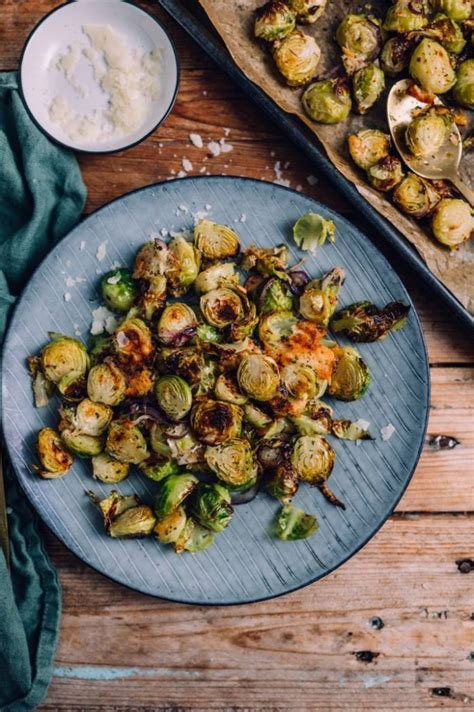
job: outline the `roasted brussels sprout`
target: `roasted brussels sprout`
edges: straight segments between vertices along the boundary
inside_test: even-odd
[[[102,296],[108,308],[117,312],[128,312],[133,305],[137,295],[137,290],[130,271],[126,269],[120,268],[111,271],[104,276],[101,281],[101,288]]]
[[[381,69],[389,76],[394,77],[408,67],[413,46],[413,42],[404,34],[389,38],[385,43],[380,54]]]
[[[205,293],[200,300],[200,306],[202,314],[208,323],[217,328],[224,328],[243,317],[244,311],[242,301],[238,293],[232,289],[226,288],[218,288]]]
[[[394,156],[388,155],[369,168],[367,171],[367,177],[371,185],[378,190],[383,192],[387,192],[393,189],[400,183],[404,176],[401,160]]]
[[[177,509],[191,493],[197,485],[199,481],[195,476],[190,473],[175,475],[171,475],[164,479],[161,483],[155,499],[155,514],[159,520],[167,516],[173,511]]]
[[[294,298],[287,283],[277,278],[270,278],[264,285],[259,296],[259,313],[262,314],[279,311],[292,311],[294,304]]]
[[[89,372],[87,384],[87,392],[90,400],[107,405],[112,406],[118,405],[124,399],[127,386],[126,377],[113,361],[109,359],[103,363],[93,366]]]
[[[113,335],[114,345],[115,351],[122,362],[135,365],[141,364],[151,356],[154,350],[151,332],[149,328],[143,320],[138,318],[128,318],[118,326]]]
[[[176,347],[184,345],[195,336],[198,324],[197,318],[191,307],[184,303],[177,302],[167,306],[163,311],[159,320],[157,330],[158,339],[160,343],[166,346]]]
[[[348,137],[348,148],[352,159],[357,166],[364,170],[369,169],[381,160],[388,157],[390,149],[390,140],[388,136],[382,132],[376,129],[365,129]]]
[[[331,330],[337,333],[342,332],[352,340],[358,342],[372,342],[384,338],[390,330],[398,330],[403,327],[406,322],[410,307],[400,302],[393,302],[380,309],[368,301],[363,301],[352,304],[339,312],[331,323]]]
[[[242,307],[242,316],[228,326],[228,339],[231,341],[240,342],[247,337],[251,336],[257,325],[259,320],[257,313],[256,305],[248,299],[245,289],[235,287],[233,291],[240,299]]]
[[[316,381],[316,375],[313,370],[309,365],[296,361],[286,365],[281,372],[281,381],[283,385],[287,390],[289,394],[295,398],[303,398],[304,396],[311,398],[315,396],[317,388]]]
[[[430,0],[430,3],[433,10],[443,13],[455,21],[461,22],[470,18],[472,11],[472,0]]]
[[[469,239],[474,229],[474,221],[471,208],[466,201],[459,199],[443,199],[437,205],[434,211],[432,219],[432,228],[435,238],[442,244],[452,249],[456,249],[460,244]]]
[[[321,56],[321,51],[314,38],[296,29],[280,41],[275,43],[273,57],[277,68],[284,78],[289,86],[300,86],[306,84],[315,75]]]
[[[201,271],[196,279],[194,286],[197,293],[202,294],[217,289],[222,286],[238,285],[239,281],[238,275],[235,272],[235,264],[231,262],[226,263],[216,263]]]
[[[232,404],[208,399],[197,402],[191,413],[191,424],[200,441],[208,445],[217,445],[237,436],[240,435],[242,422],[243,413],[239,406]]]
[[[135,259],[133,277],[136,279],[144,279],[150,281],[158,277],[166,275],[168,267],[168,255],[169,251],[167,245],[161,240],[155,240],[145,244],[137,253]]]
[[[438,15],[430,22],[428,26],[416,34],[419,36],[423,36],[431,38],[437,41],[451,54],[460,54],[463,50],[466,44],[466,40],[459,24],[450,18],[443,15]]]
[[[447,115],[443,115],[436,111],[436,106],[416,116],[408,125],[405,132],[405,138],[408,149],[414,156],[418,157],[433,156],[439,149],[443,145],[452,126],[452,120]]]
[[[367,429],[367,426],[357,421],[353,422],[346,419],[333,419],[332,424],[331,433],[340,439],[353,441],[360,440],[371,440],[373,439]]]
[[[59,334],[50,333],[51,341],[43,349],[41,353],[41,367],[45,377],[57,386],[61,393],[67,396],[67,389],[83,379],[89,367],[89,358],[86,348],[81,342],[76,339]]]
[[[179,506],[168,514],[168,515],[158,520],[154,528],[153,532],[161,544],[171,544],[176,542],[183,531],[187,521],[187,516],[184,507]]]
[[[280,382],[278,366],[272,358],[259,354],[250,354],[243,357],[240,363],[237,373],[237,378],[240,388],[249,396],[258,401],[267,401],[272,399],[275,395]]]
[[[244,407],[244,416],[246,421],[252,426],[257,429],[267,428],[272,422],[272,418],[258,407],[251,403],[246,403]]]
[[[105,448],[107,453],[122,463],[139,464],[144,461],[149,457],[146,440],[139,428],[128,421],[112,421],[108,431]]]
[[[193,347],[182,347],[176,349],[162,348],[158,355],[158,366],[161,373],[177,375],[192,385],[197,384],[200,382],[205,363],[203,355]]]
[[[37,452],[41,464],[41,468],[36,466],[34,468],[39,475],[45,479],[52,479],[60,477],[67,474],[73,463],[73,456],[69,453],[63,440],[59,434],[51,428],[47,427],[40,430],[37,440]]]
[[[61,421],[60,426],[60,430],[69,429],[81,433],[85,435],[98,436],[102,435],[107,429],[112,418],[112,410],[109,406],[99,403],[94,402],[89,399],[84,399],[75,408],[63,406],[60,409]]]
[[[421,29],[428,24],[428,20],[426,12],[426,5],[424,0],[397,0],[388,9],[383,25],[383,29],[390,32],[404,33]]]
[[[127,510],[113,519],[110,523],[107,534],[113,538],[137,538],[147,536],[151,534],[156,524],[156,519],[151,508],[145,505],[138,505]]]
[[[240,250],[240,241],[238,235],[228,226],[213,222],[207,219],[203,219],[198,222],[194,229],[194,239],[197,247],[208,260],[222,259],[236,256]]]
[[[256,478],[257,474],[257,465],[254,459],[251,446],[248,440],[243,438],[233,438],[218,445],[207,447],[205,454],[205,459],[210,469],[215,473],[217,477],[228,485],[234,487],[246,486]]]
[[[166,302],[167,292],[167,279],[163,276],[158,276],[147,282],[141,281],[141,287],[140,294],[137,300],[137,304],[142,315],[148,320],[152,320],[155,316],[164,306]]]
[[[182,471],[180,466],[173,460],[159,460],[154,462],[152,457],[151,459],[140,464],[140,471],[144,473],[151,480],[158,482],[164,479],[170,475],[174,475],[181,474]]]
[[[266,475],[265,486],[269,494],[277,499],[282,503],[289,503],[298,490],[298,479],[295,471],[289,461],[285,460],[273,469]]]
[[[434,208],[440,199],[440,195],[433,186],[429,182],[415,174],[409,173],[394,190],[393,197],[394,202],[402,211],[415,218],[421,218],[431,213]]]
[[[469,109],[474,110],[474,59],[467,59],[459,65],[457,70],[456,81],[453,91],[453,96],[456,102]]]
[[[198,326],[196,333],[197,338],[202,342],[206,344],[219,343],[223,340],[223,336],[219,329],[209,324],[203,323]]]
[[[297,16],[297,21],[306,24],[313,24],[323,13],[327,4],[327,0],[286,0],[287,4],[291,10],[295,12]]]
[[[87,435],[74,430],[65,429],[61,431],[61,436],[68,449],[82,458],[94,457],[102,452],[104,443],[104,439],[98,436]]]
[[[327,480],[333,468],[335,460],[335,452],[327,440],[323,437],[316,435],[311,436],[306,435],[298,438],[294,445],[291,457],[291,463],[298,477],[312,485],[318,486]]]
[[[368,63],[373,61],[379,54],[382,44],[382,34],[380,21],[376,17],[359,14],[348,14],[339,25],[336,32],[336,39],[342,50],[342,60],[345,68],[348,74],[352,74],[359,69]]]
[[[306,513],[301,509],[289,504],[285,504],[279,512],[276,522],[276,532],[279,539],[286,541],[293,541],[307,538],[317,531],[319,527],[316,517]]]
[[[120,495],[116,490],[112,490],[110,494],[102,500],[91,491],[87,492],[91,502],[99,508],[103,518],[104,525],[107,530],[114,519],[125,512],[140,505],[140,501],[137,495]]]
[[[171,457],[175,459],[176,463],[181,466],[189,466],[204,462],[204,456],[205,446],[200,442],[189,432],[181,437],[168,439],[169,448]]]
[[[331,381],[328,388],[328,394],[340,400],[349,401],[360,399],[366,392],[370,383],[370,373],[369,369],[356,350],[350,347],[339,347],[337,351],[337,358],[336,367]]]
[[[190,517],[187,520],[185,525],[175,543],[175,551],[179,554],[185,551],[192,553],[196,553],[205,550],[209,545],[213,543],[214,538],[212,533],[209,530],[202,527]]]
[[[326,435],[331,433],[332,422],[332,409],[322,402],[318,412],[312,413],[311,417],[308,415],[302,415],[291,418],[291,422],[295,427],[299,435],[311,436],[316,435]]]
[[[272,248],[260,248],[252,245],[244,251],[241,267],[245,270],[255,269],[259,274],[265,277],[275,276],[288,282],[288,276],[286,272],[288,257],[288,249],[286,245],[282,245]]]
[[[200,482],[193,494],[193,500],[191,506],[191,512],[193,516],[200,525],[215,532],[222,532],[228,525],[232,517],[233,511],[231,504],[231,496],[229,490],[225,487],[216,483],[208,484]]]
[[[170,294],[174,297],[181,297],[187,292],[195,280],[200,270],[201,258],[200,253],[192,243],[186,241],[183,236],[178,235],[171,240],[168,246],[168,262],[166,274],[167,281]]]
[[[257,10],[254,28],[254,33],[257,38],[269,42],[282,39],[294,29],[296,16],[286,3],[277,0],[271,0]]]
[[[345,281],[345,273],[342,268],[336,267],[331,270],[320,279],[312,280],[307,286],[300,298],[299,305],[299,309],[300,313],[304,318],[326,327],[337,306],[337,302],[340,290]]]
[[[421,85],[422,88],[431,93],[436,94],[443,94],[453,87],[457,79],[448,54],[444,47],[437,42],[428,38],[424,38],[414,51],[411,58],[409,66],[409,71],[412,78]]]
[[[317,213],[308,212],[303,215],[297,220],[293,226],[293,238],[298,247],[303,250],[308,251],[312,254],[315,254],[317,247],[325,244],[327,240],[332,243],[336,240],[336,228],[334,222],[330,219],[326,219]]]
[[[336,124],[346,119],[349,114],[352,107],[352,103],[350,93],[345,79],[328,79],[318,81],[310,85],[305,91],[302,97],[302,101],[303,107],[309,117],[318,123],[329,124]]]
[[[375,63],[370,63],[355,72],[353,76],[353,94],[356,111],[360,114],[365,114],[376,102],[381,95],[385,88],[385,78],[384,73]]]
[[[171,375],[165,375],[157,380],[155,387],[155,393],[157,401],[160,407],[169,418],[175,421],[183,419],[190,411],[192,404],[192,394],[191,389],[187,382],[179,376]]]
[[[101,453],[92,457],[93,478],[98,480],[106,484],[115,484],[125,479],[129,473],[129,464],[120,462],[106,453]]]
[[[219,400],[237,405],[243,405],[248,401],[248,397],[240,390],[235,376],[230,373],[226,372],[219,375],[215,383],[214,390],[215,397]]]
[[[45,407],[48,403],[50,398],[53,394],[54,390],[54,384],[47,379],[40,367],[38,357],[30,357],[28,360],[28,366],[32,380],[32,384],[35,406],[37,408]]]

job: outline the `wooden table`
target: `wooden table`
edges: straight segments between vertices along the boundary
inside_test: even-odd
[[[427,443],[410,487],[390,520],[357,556],[320,582],[280,599],[247,606],[214,608],[180,606],[136,594],[95,573],[68,552],[48,531],[44,532],[49,552],[58,569],[64,593],[62,629],[53,682],[42,710],[92,711],[219,710],[389,710],[468,709],[474,707],[474,512],[473,352],[468,340],[449,313],[386,252],[399,271],[415,301],[427,339],[431,367],[432,397],[429,436],[447,434],[460,440],[457,448],[438,452]],[[161,18],[177,43],[182,65],[181,87],[174,111],[156,135],[129,151],[113,156],[79,157],[89,194],[87,212],[127,191],[171,176],[181,171],[183,157],[193,163],[192,173],[231,174],[274,180],[279,167],[288,181],[359,223],[370,235],[370,226],[363,225],[324,179],[314,184],[312,167],[159,8],[150,2],[143,5]],[[0,7],[0,68],[15,69],[24,39],[37,20],[55,5],[47,0],[2,0]],[[231,129],[227,140],[234,149],[216,158],[190,144],[189,133],[198,132],[206,142],[224,137],[223,127]]]

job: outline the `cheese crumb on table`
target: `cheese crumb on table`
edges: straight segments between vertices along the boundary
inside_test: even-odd
[[[381,431],[382,440],[387,441],[389,440],[396,431],[395,427],[391,424],[389,424],[386,426],[381,428],[380,433]]]

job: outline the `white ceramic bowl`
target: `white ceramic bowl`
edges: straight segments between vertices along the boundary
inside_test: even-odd
[[[173,107],[179,85],[179,65],[175,47],[168,34],[154,17],[132,3],[122,0],[77,0],[60,6],[44,17],[34,29],[25,44],[20,65],[20,86],[23,99],[30,114],[39,128],[53,140],[74,150],[91,153],[106,153],[125,149],[143,140],[161,124]],[[99,138],[70,136],[61,123],[53,121],[50,114],[51,104],[55,97],[62,96],[76,113],[88,114],[95,109],[103,109],[107,104],[107,97],[94,79],[91,67],[82,55],[75,69],[76,82],[87,89],[83,95],[78,93],[57,66],[57,58],[67,52],[68,48],[88,41],[82,29],[87,24],[107,25],[125,40],[127,45],[141,55],[156,48],[161,50],[160,70],[157,79],[159,86],[158,95],[147,100],[143,121],[133,129]]]

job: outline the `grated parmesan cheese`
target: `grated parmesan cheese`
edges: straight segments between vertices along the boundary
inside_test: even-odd
[[[93,335],[101,334],[105,331],[112,333],[118,325],[117,317],[105,306],[102,306],[92,311],[92,322],[90,332]]]
[[[395,427],[391,424],[389,424],[386,426],[381,428],[380,433],[381,431],[382,440],[384,441],[388,441],[396,431]]]
[[[96,253],[96,258],[100,263],[105,258],[106,254],[106,250],[107,240],[103,241],[105,242],[100,243]]]

